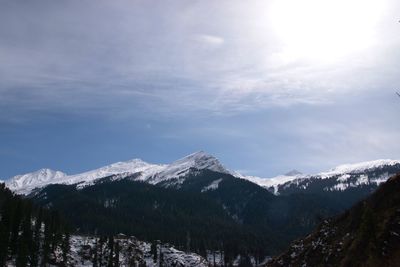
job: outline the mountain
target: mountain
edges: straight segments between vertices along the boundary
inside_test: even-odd
[[[6,181],[6,186],[15,192],[24,191],[28,192],[34,188],[44,186],[54,181],[64,179],[67,175],[60,171],[56,171],[49,169],[40,169],[40,170],[30,173],[15,176]]]
[[[228,265],[240,255],[253,257],[255,262],[262,262],[266,256],[275,255],[280,252],[295,238],[303,236],[316,226],[321,218],[334,215],[341,211],[334,202],[315,195],[294,194],[289,196],[276,196],[264,188],[244,179],[240,179],[230,174],[217,172],[206,169],[202,170],[190,168],[179,187],[165,186],[161,184],[154,185],[135,180],[135,176],[116,179],[116,175],[97,180],[94,184],[81,188],[74,185],[50,185],[29,195],[36,203],[56,209],[62,212],[77,233],[90,235],[96,232],[105,235],[121,232],[136,236],[142,240],[149,241],[157,239],[174,244],[179,249],[185,249],[190,239],[190,250],[204,256],[204,250],[217,251],[224,250],[224,263]]]
[[[258,185],[267,189],[273,193],[277,195],[280,195],[279,188],[281,185],[285,184],[297,179],[302,179],[300,178],[305,177],[301,174],[289,175],[281,175],[271,178],[263,178],[252,176],[244,176],[239,174],[238,177],[248,180]]]
[[[48,169],[44,169],[31,173],[15,176],[6,181],[6,186],[17,193],[26,195],[36,188],[41,188],[50,184],[77,184],[81,187],[87,186],[92,184],[98,179],[114,175],[119,175],[114,179],[121,179],[130,176],[131,180],[134,175],[136,181],[143,181],[152,184],[157,184],[162,183],[166,186],[178,186],[183,181],[182,178],[193,168],[200,170],[207,169],[223,173],[230,173],[216,158],[202,151],[187,156],[170,164],[150,164],[139,159],[135,159],[123,162],[119,162],[93,170],[74,175],[67,175],[61,172]]]
[[[218,199],[208,194],[217,192],[212,190],[203,193],[194,190],[193,185],[177,190],[173,188],[167,188],[129,179],[114,180],[110,177],[101,180],[93,185],[78,189],[73,185],[49,185],[32,196],[32,200],[41,205],[51,207],[63,213],[74,230],[80,234],[91,235],[96,232],[104,235],[115,234],[121,232],[129,235],[133,235],[144,241],[161,240],[175,245],[179,249],[185,249],[189,246],[191,250],[204,256],[204,250],[217,251],[223,249],[226,253],[226,260],[231,261],[237,255],[241,253],[256,253],[255,248],[259,249],[259,257],[274,254],[278,251],[275,247],[284,247],[288,242],[279,243],[281,235],[270,232],[269,226],[265,226],[266,231],[253,226],[245,218],[256,219],[255,213],[244,216],[233,212],[242,212],[243,208],[234,210],[234,205],[242,206],[246,204],[238,200],[229,203],[228,199]],[[256,189],[261,190],[258,200],[264,196],[275,198],[270,192],[247,181],[234,178],[227,175],[221,183],[219,189],[225,188],[226,179],[233,179],[243,183],[238,188],[245,191]],[[219,173],[206,170],[202,177],[221,177]],[[252,198],[248,198],[246,202],[252,202]],[[236,195],[236,191],[231,191]]]
[[[369,267],[380,266],[400,266],[400,175],[396,175],[380,186],[376,192],[364,200],[358,203],[349,210],[342,214],[331,219],[325,221],[313,232],[305,238],[295,241],[286,252],[269,262],[266,266],[274,267],[285,266],[361,266]]]
[[[248,180],[267,189],[275,194],[308,193],[319,193],[341,191],[357,188],[361,188],[369,193],[377,188],[380,183],[386,181],[388,177],[400,171],[400,161],[394,160],[379,160],[354,164],[341,165],[328,171],[313,175],[305,175],[294,169],[284,175],[271,178],[263,178],[251,176],[245,176],[225,168],[217,158],[202,151],[199,151],[178,160],[170,164],[150,164],[139,159],[135,159],[123,162],[119,162],[93,170],[73,175],[67,175],[63,172],[44,169],[35,172],[22,175],[18,175],[7,180],[5,185],[15,192],[21,194],[28,194],[36,188],[41,188],[49,184],[77,184],[81,187],[89,186],[99,179],[114,175],[113,179],[123,179],[129,176],[132,179],[162,186],[180,188],[189,173],[194,170],[209,170],[225,174],[230,174],[236,177]]]
[[[328,171],[313,175],[306,175],[296,172],[291,172],[286,175],[279,176],[268,179],[264,179],[256,177],[242,176],[246,179],[266,188],[275,194],[280,195],[286,195],[294,193],[308,193],[326,195],[336,195],[341,195],[352,194],[358,197],[365,196],[373,191],[378,187],[380,183],[385,182],[390,176],[394,175],[400,171],[400,161],[396,160],[378,160],[374,161],[364,162],[352,164],[341,165]]]
[[[284,175],[269,179],[244,176],[228,170],[214,157],[203,152],[197,152],[169,164],[160,165],[147,163],[139,159],[114,164],[80,174],[58,177],[35,181],[28,173],[22,181],[29,181],[28,185],[13,183],[16,179],[12,179],[6,182],[15,192],[27,194],[36,203],[59,210],[63,213],[76,233],[88,235],[99,233],[107,235],[121,232],[136,236],[142,240],[150,242],[156,239],[171,243],[181,250],[188,248],[188,240],[192,240],[190,250],[203,255],[205,248],[211,251],[224,251],[224,264],[231,264],[238,255],[251,257],[256,262],[262,262],[265,257],[281,253],[292,240],[305,236],[325,218],[338,214],[374,191],[389,175],[400,171],[399,162],[386,160],[350,165],[343,165],[329,171],[315,175],[304,175],[296,171],[292,171]]]

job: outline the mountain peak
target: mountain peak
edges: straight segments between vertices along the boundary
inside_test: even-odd
[[[193,153],[182,158],[174,162],[169,166],[173,168],[186,169],[192,168],[201,169],[207,169],[220,172],[229,173],[229,171],[221,164],[217,158],[203,151],[200,151]]]
[[[45,168],[43,168],[33,172],[15,176],[6,181],[7,186],[11,189],[28,188],[34,185],[36,185],[50,182],[67,176],[68,175],[60,171],[56,171],[51,169]]]
[[[215,158],[215,157],[209,154],[202,150],[195,152],[184,157],[181,159],[193,159],[210,158]]]

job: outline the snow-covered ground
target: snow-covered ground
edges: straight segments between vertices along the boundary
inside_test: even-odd
[[[163,264],[163,266],[183,266],[204,267],[208,266],[208,262],[202,257],[193,253],[186,253],[176,249],[172,245],[157,243],[155,253],[151,251],[151,243],[140,241],[133,237],[129,237],[120,235],[114,238],[114,242],[118,244],[120,249],[119,254],[119,266],[141,266],[156,267],[160,266],[160,260]],[[99,261],[99,255],[102,254],[108,259],[110,253],[107,241],[100,245],[99,238],[75,235],[71,237],[71,249],[70,260],[73,265],[78,267],[93,266],[93,260],[95,256],[95,251],[97,251],[97,258]],[[113,257],[116,257],[115,248]]]

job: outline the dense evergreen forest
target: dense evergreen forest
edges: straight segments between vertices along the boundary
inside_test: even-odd
[[[46,266],[46,264],[55,264],[56,260],[54,255],[57,249],[61,255],[61,259],[60,266],[67,266],[67,255],[69,251],[69,235],[65,224],[58,213],[53,211],[36,206],[31,201],[15,195],[2,184],[0,184],[0,266],[4,266],[7,264],[12,264],[16,266]]]
[[[266,256],[275,255],[284,250],[291,240],[305,235],[316,226],[321,218],[337,213],[336,204],[319,196],[300,194],[278,197],[251,182],[228,175],[206,170],[186,179],[179,189],[152,185],[127,179],[116,181],[111,177],[105,178],[90,186],[79,189],[74,185],[50,185],[32,195],[33,199],[41,205],[54,207],[62,212],[77,232],[81,234],[91,235],[95,234],[110,235],[121,233],[135,236],[141,240],[151,242],[158,240],[171,243],[181,250],[194,252],[205,257],[208,251],[224,251],[224,259],[226,263],[232,262],[237,255],[254,257],[256,262],[261,262]],[[201,191],[210,181],[221,179],[218,188],[213,190]]]
[[[116,182],[104,183],[77,190],[75,186],[61,185],[50,185],[33,199],[42,205],[50,204],[61,211],[78,233],[90,235],[96,234],[105,235],[113,235],[121,233],[135,236],[141,240],[152,242],[158,240],[171,243],[181,250],[194,252],[205,257],[208,251],[224,251],[224,260],[229,263],[239,254],[245,255],[249,254],[254,255],[259,262],[265,257],[276,242],[271,235],[263,235],[253,228],[238,224],[226,213],[221,205],[206,195],[198,193],[179,191],[153,186],[145,183],[124,180]]]
[[[53,184],[35,191],[25,198],[15,195],[1,184],[0,200],[1,216],[0,223],[1,227],[0,240],[2,248],[0,258],[2,266],[7,262],[19,266],[43,266],[47,263],[62,266],[73,266],[73,261],[80,259],[88,261],[95,266],[117,266],[119,250],[124,251],[124,260],[144,266],[156,244],[169,243],[181,251],[194,252],[213,262],[213,258],[220,258],[223,265],[230,266],[240,256],[240,266],[251,266],[250,261],[256,264],[263,262],[267,256],[279,255],[291,241],[306,235],[325,218],[339,213],[345,209],[339,196],[329,192],[325,196],[315,193],[295,193],[276,196],[266,189],[246,180],[237,178],[232,175],[205,170],[192,170],[183,182],[170,185],[154,185],[137,181],[130,177],[122,179],[112,176],[100,179],[90,186]],[[145,241],[152,246],[152,251],[143,254],[144,245],[139,245],[135,248],[122,247],[112,240],[121,233],[131,238]],[[79,243],[83,251],[73,257],[69,253],[71,245],[69,231],[72,235],[72,246],[77,239],[92,238],[92,244]],[[161,262],[161,249],[158,249],[157,264]],[[218,185],[210,190],[208,186],[218,180]],[[142,256],[138,257],[138,252],[131,252],[141,250]],[[355,200],[349,199],[348,205]]]
[[[69,228],[63,219],[57,211],[34,204],[31,200],[22,198],[14,194],[2,184],[0,184],[0,266],[15,266],[19,267],[32,266],[74,266],[71,256],[71,244]],[[96,243],[90,254],[84,255],[85,246],[80,255],[82,259],[89,259],[93,264],[93,266],[119,266],[119,247],[117,242],[114,242],[113,236],[102,236],[95,238]],[[133,266],[137,263],[131,259]]]

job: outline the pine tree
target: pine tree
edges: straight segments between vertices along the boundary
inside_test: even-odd
[[[62,247],[63,265],[66,266],[68,266],[68,258],[70,251],[70,236],[68,232],[66,232],[64,238],[63,237]]]
[[[33,241],[30,259],[30,263],[31,267],[35,267],[38,266],[39,257],[38,256],[40,252],[41,231],[42,226],[43,214],[43,209],[39,207],[35,221],[33,236]]]
[[[18,252],[18,245],[19,233],[21,225],[22,215],[22,201],[17,199],[16,203],[13,203],[14,208],[14,212],[12,222],[12,228],[10,244],[11,254],[15,256]]]
[[[0,225],[0,266],[4,266],[6,261],[9,254],[10,237],[11,221],[11,208],[10,210],[11,204],[9,200],[10,199],[6,199],[1,209],[0,218],[1,218]],[[1,185],[4,186],[4,184]]]
[[[112,235],[110,237],[109,235],[108,248],[109,252],[108,259],[108,265],[106,266],[110,267],[113,267],[113,262],[114,246],[114,239]]]
[[[151,243],[151,254],[153,257],[153,262],[155,263],[157,260],[157,245],[156,241],[155,241]]]
[[[100,251],[99,256],[99,267],[102,267],[103,265],[104,254],[103,252],[104,238],[101,236],[99,240],[99,247]]]
[[[114,266],[117,267],[119,266],[119,258],[120,248],[119,243],[117,240],[115,243],[115,251],[114,262]]]
[[[29,250],[32,249],[33,244],[32,240],[31,219],[31,207],[30,205],[26,205],[25,211],[25,215],[22,221],[22,233],[18,243],[17,251],[16,266],[19,267],[26,267],[29,259],[29,254],[30,256]]]
[[[164,265],[164,255],[161,249],[161,246],[160,249],[160,254],[159,263],[159,267],[163,267]]]
[[[99,239],[95,238],[95,242],[93,250],[94,250],[93,255],[94,253],[93,258],[93,267],[98,267],[98,240]]]
[[[41,267],[45,267],[49,260],[50,249],[52,237],[50,225],[49,218],[47,217],[44,222],[45,223],[44,232],[43,248],[42,255],[42,260],[40,265]]]

